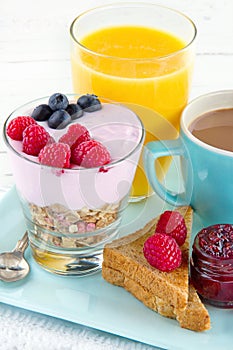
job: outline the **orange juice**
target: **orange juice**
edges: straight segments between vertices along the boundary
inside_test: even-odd
[[[188,50],[183,50],[187,44],[179,38],[167,32],[143,26],[117,26],[103,28],[85,36],[80,39],[80,46],[74,45],[71,56],[72,72],[74,91],[82,94],[91,93],[108,98],[114,101],[128,103],[139,115],[143,122],[146,132],[146,142],[157,139],[168,139],[176,137],[181,112],[187,102],[191,83],[193,57]],[[142,166],[136,173],[132,196],[144,196],[148,194],[149,188]],[[162,159],[158,169],[161,179],[167,167]]]

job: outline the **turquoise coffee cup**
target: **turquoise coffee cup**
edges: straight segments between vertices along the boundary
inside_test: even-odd
[[[155,141],[148,143],[144,149],[144,163],[145,169],[149,182],[156,193],[163,199],[174,206],[191,205],[194,210],[200,217],[205,224],[209,225],[219,223],[229,223],[233,224],[233,152],[211,146],[201,141],[192,134],[189,130],[190,124],[197,118],[207,112],[214,110],[229,108],[233,108],[233,90],[225,90],[211,93],[198,97],[187,105],[182,114],[180,124],[180,137],[175,140]],[[180,156],[180,167],[184,185],[184,191],[181,193],[174,193],[164,186],[157,178],[155,168],[155,160],[165,156]]]

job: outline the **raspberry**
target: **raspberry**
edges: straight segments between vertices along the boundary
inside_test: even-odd
[[[174,238],[162,233],[158,233],[151,236],[146,240],[144,244],[143,251],[145,257],[149,264],[158,269],[165,272],[169,272],[172,271],[180,266],[182,261],[182,252]]]
[[[70,126],[66,134],[63,135],[59,140],[59,142],[68,144],[71,147],[69,148],[74,148],[79,144],[82,142],[90,140],[90,135],[88,131],[85,127],[80,124],[74,124]]]
[[[80,143],[77,147],[73,148],[72,151],[71,159],[74,164],[80,165],[87,168],[96,167],[104,165],[110,162],[111,158],[110,154],[106,147],[98,141],[91,139],[91,140]]]
[[[48,143],[52,142],[52,138],[51,137],[41,125],[36,124],[34,125],[30,125],[24,130],[23,135],[23,143],[22,141],[23,148],[23,152],[27,153],[29,155],[37,156],[42,148]]]
[[[53,143],[47,145],[42,149],[41,150],[39,154],[39,162],[42,164],[55,167],[62,168],[69,168],[70,166],[70,159],[71,153],[70,148],[67,144],[61,143]]]
[[[18,116],[10,121],[7,127],[7,135],[12,139],[18,141],[22,141],[23,139],[23,132],[29,125],[36,124],[36,122],[32,117],[28,116]]]
[[[171,236],[175,239],[179,246],[183,245],[186,239],[187,234],[187,230],[183,216],[178,212],[176,211],[166,211],[162,214],[161,214],[160,218],[157,224],[155,232],[158,233],[163,233]]]

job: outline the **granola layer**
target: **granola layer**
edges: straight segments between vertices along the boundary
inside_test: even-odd
[[[59,204],[54,204],[49,206],[41,207],[34,204],[29,204],[32,222],[38,225],[36,231],[37,238],[57,247],[71,248],[95,245],[103,240],[107,237],[107,232],[102,232],[104,228],[112,224],[117,220],[120,203],[115,204],[107,204],[98,209],[91,209],[84,207],[80,210],[70,210],[64,206]],[[51,230],[51,234],[47,232]],[[101,234],[97,232],[101,230]],[[93,231],[93,235],[89,234]]]

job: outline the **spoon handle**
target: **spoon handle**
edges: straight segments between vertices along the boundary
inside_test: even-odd
[[[24,253],[24,252],[28,246],[29,241],[28,239],[28,235],[27,230],[24,235],[17,243],[14,249],[14,251],[18,251],[19,252]]]

